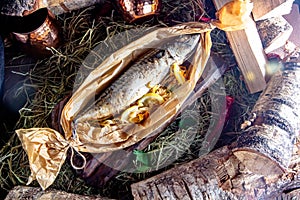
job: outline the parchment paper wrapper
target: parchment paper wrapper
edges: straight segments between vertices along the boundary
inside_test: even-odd
[[[250,15],[252,11],[253,7],[253,3],[248,0],[234,0],[225,4],[221,9],[217,11],[216,16],[217,20],[212,21],[212,23],[220,29],[226,31],[234,31],[242,29],[246,26],[249,20],[251,20]]]
[[[31,175],[27,184],[36,179],[44,190],[53,183],[60,169],[66,158],[66,153],[69,148],[73,151],[81,152],[98,153],[112,151],[124,148],[132,145],[158,131],[159,131],[169,123],[180,109],[181,106],[193,90],[203,71],[210,54],[211,42],[210,33],[215,27],[210,23],[191,22],[178,25],[174,27],[161,28],[149,33],[115,52],[111,55],[94,70],[88,76],[82,84],[74,93],[63,109],[61,116],[61,125],[64,131],[64,137],[58,132],[49,128],[42,128],[20,129],[16,131],[28,156],[31,170]],[[156,47],[175,36],[183,35],[186,34],[200,34],[200,39],[193,56],[190,67],[187,81],[175,89],[171,98],[158,107],[155,111],[150,113],[150,117],[146,119],[145,126],[134,125],[127,127],[126,132],[132,136],[121,142],[115,143],[111,140],[107,145],[90,139],[84,135],[75,135],[71,125],[72,121],[88,103],[92,99],[95,97],[95,91],[100,92],[108,86],[116,77],[121,72],[127,67],[131,60],[134,60],[144,54],[146,50],[152,47]],[[113,136],[118,141],[123,137],[117,133]]]

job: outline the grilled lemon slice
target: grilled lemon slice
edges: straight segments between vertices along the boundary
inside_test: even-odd
[[[164,102],[164,98],[158,94],[154,93],[148,93],[144,95],[143,96],[143,97],[138,100],[138,105],[141,106],[148,106],[156,104],[162,104]]]
[[[121,116],[121,120],[125,122],[138,123],[139,123],[146,119],[149,115],[148,108],[144,107],[140,107],[136,105],[130,107],[123,112]]]
[[[171,70],[173,72],[176,79],[179,83],[179,84],[183,84],[186,80],[186,70],[183,68],[185,67],[179,66],[177,62],[176,61],[173,65],[172,63]]]

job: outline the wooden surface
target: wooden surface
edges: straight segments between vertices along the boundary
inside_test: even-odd
[[[273,17],[283,15],[290,13],[292,5],[294,0],[252,0],[254,7],[252,12],[254,20],[256,21]]]
[[[231,32],[226,32],[227,37],[229,41],[239,67],[242,73],[247,87],[250,93],[255,93],[261,91],[265,88],[266,84],[264,76],[265,76],[265,66],[267,62],[266,56],[263,49],[259,34],[257,30],[256,25],[253,20],[249,18],[249,22],[246,28],[243,30]],[[213,0],[214,3],[217,10],[221,8],[225,3],[230,2],[230,0]]]

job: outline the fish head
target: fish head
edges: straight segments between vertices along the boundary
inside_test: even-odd
[[[176,60],[181,63],[190,57],[193,53],[195,48],[199,42],[200,38],[200,34],[186,34],[188,35],[184,35],[177,37],[173,42],[172,40],[173,45],[169,48],[168,47],[168,51],[171,57],[172,57]]]

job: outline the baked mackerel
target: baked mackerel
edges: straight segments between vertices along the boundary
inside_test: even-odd
[[[153,86],[160,84],[163,79],[170,73],[170,68],[174,63],[181,64],[191,56],[198,43],[199,45],[200,34],[192,34],[190,35],[177,36],[175,39],[159,47],[150,50],[142,57],[136,61],[121,75],[97,97],[93,103],[81,112],[73,122],[73,126],[76,130],[78,126],[88,125],[89,128],[92,122],[100,122],[113,116],[115,117],[123,111],[149,91],[149,85]]]

